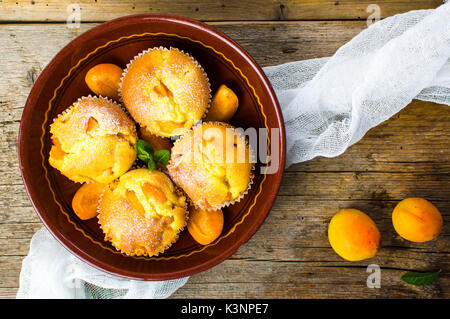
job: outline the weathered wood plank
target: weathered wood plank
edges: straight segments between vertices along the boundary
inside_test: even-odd
[[[328,264],[313,262],[297,262],[270,260],[264,261],[235,259],[231,258],[211,269],[190,278],[187,284],[171,297],[176,298],[224,298],[224,296],[231,298],[353,298],[359,297],[370,298],[382,297],[387,298],[448,298],[448,275],[444,273],[433,285],[422,287],[416,287],[405,283],[400,280],[400,276],[405,273],[408,269],[394,269],[381,265],[381,289],[371,289],[366,286],[367,274],[367,265],[362,266],[344,267],[332,263]],[[0,256],[0,270],[3,274],[0,278],[0,287],[9,288],[18,280],[19,274],[16,270],[21,268],[21,257],[9,256]],[[444,265],[448,267],[448,262]]]
[[[205,21],[225,20],[229,21],[238,20],[325,20],[348,19],[365,19],[374,12],[367,7],[374,2],[367,0],[287,0],[283,1],[277,0],[249,0],[245,1],[233,0],[222,1],[210,0],[195,0],[187,2],[180,0],[159,0],[150,2],[143,0],[124,1],[80,0],[75,2],[80,6],[81,18],[82,22],[105,21],[126,15],[142,13],[171,14],[179,15]],[[45,1],[3,0],[0,4],[0,21],[66,21],[73,7],[67,8],[73,1]],[[443,2],[439,0],[379,0],[375,3],[380,7],[381,18],[411,10],[435,8]]]
[[[341,173],[327,172],[318,173],[310,172],[286,172],[284,176],[282,186],[280,189],[279,195],[297,196],[301,198],[321,198],[325,200],[351,199],[360,200],[375,200],[380,199],[397,201],[406,197],[421,196],[437,201],[447,201],[450,197],[450,190],[448,187],[450,181],[450,177],[449,173],[437,174],[430,172],[417,174],[413,173],[401,173],[379,172],[374,173],[358,172],[339,172]]]
[[[184,298],[197,294],[201,295],[205,294],[213,298],[224,298],[220,296],[226,295],[232,298],[260,298],[264,296],[268,298],[350,298],[353,294],[362,298],[412,298],[416,297],[427,298],[442,296],[442,283],[445,282],[445,277],[441,277],[439,282],[427,287],[413,287],[402,282],[399,277],[406,271],[394,269],[381,269],[381,289],[369,289],[366,284],[367,276],[366,267],[354,267],[318,266],[314,263],[267,262],[263,263],[254,261],[228,260],[223,263],[203,273],[191,278],[189,282],[171,297],[176,298]],[[235,276],[236,272],[246,274],[238,281]],[[244,294],[240,287],[246,286]]]
[[[16,298],[17,290],[18,288],[14,286],[15,287],[0,287],[0,299],[14,299]]]
[[[203,273],[191,278],[187,284],[172,295],[172,298],[187,298],[208,296],[210,298],[221,298],[225,296],[233,298],[353,298],[438,298],[445,295],[442,291],[441,283],[447,279],[441,276],[440,281],[426,287],[415,287],[402,282],[399,277],[406,272],[401,270],[381,269],[381,289],[369,289],[366,284],[368,274],[365,267],[345,268],[331,266],[327,267],[316,266],[315,263],[272,263],[248,262],[228,260],[223,263]],[[244,273],[248,276],[241,281],[234,281],[236,273]],[[246,287],[244,291],[241,287]]]

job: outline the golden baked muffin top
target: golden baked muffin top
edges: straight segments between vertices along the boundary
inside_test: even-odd
[[[176,188],[168,176],[161,172],[156,170],[151,171],[144,168],[129,171],[120,177],[119,181],[113,182],[102,196],[99,206],[99,222],[105,235],[105,240],[109,240],[118,250],[128,255],[146,255],[151,256],[163,252],[177,240],[179,232],[183,229],[186,224],[187,207],[186,199]]]
[[[127,171],[135,161],[136,155],[135,147],[137,136],[135,124],[126,114],[119,105],[105,98],[88,96],[80,99],[56,118],[50,127],[50,131],[53,144],[50,152],[49,163],[67,177],[76,182],[85,182],[94,181],[102,183],[109,183]]]
[[[187,194],[195,206],[205,209],[217,209],[240,200],[248,188],[252,178],[252,164],[250,160],[250,151],[244,137],[240,136],[234,127],[222,122],[207,122],[197,126],[175,142],[171,152],[171,160],[168,166],[169,173],[172,178]]]
[[[142,54],[130,63],[122,79],[120,91],[125,106],[136,122],[145,127],[153,134],[167,137],[180,135],[186,132],[198,121],[202,118],[209,105],[211,94],[209,81],[202,67],[190,56],[175,48],[166,49],[161,47],[150,50]]]

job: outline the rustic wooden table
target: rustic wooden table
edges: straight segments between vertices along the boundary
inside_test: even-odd
[[[173,298],[236,298],[448,298],[450,294],[450,212],[450,112],[447,106],[415,101],[394,117],[373,129],[358,143],[336,158],[319,158],[293,166],[286,170],[278,198],[270,214],[258,232],[230,258],[212,269],[191,277],[187,284],[174,294]],[[67,43],[82,32],[104,21],[124,15],[139,13],[167,13],[181,15],[205,21],[235,39],[263,66],[332,55],[337,49],[366,27],[367,7],[374,1],[350,0],[311,0],[183,1],[179,0],[129,1],[80,0],[76,1],[22,1],[0,0],[0,208],[0,298],[14,298],[18,287],[22,259],[27,255],[31,236],[42,226],[26,195],[20,174],[17,156],[17,137],[24,103],[36,78],[53,56]],[[345,262],[332,251],[327,238],[327,224],[335,212],[346,207],[358,208],[369,214],[376,222],[382,234],[382,248],[374,259],[358,262]],[[444,228],[437,240],[421,244],[407,242],[396,235],[391,222],[391,211],[398,201],[409,196],[420,196],[432,201],[444,215]],[[436,8],[442,0],[377,0],[382,18],[415,9]],[[401,281],[400,277],[406,270],[429,271],[440,268],[444,270],[439,279],[428,287],[415,287]],[[68,4],[74,2],[81,6],[81,29],[69,29],[66,24]],[[381,288],[367,288],[368,264],[378,264],[381,268]]]

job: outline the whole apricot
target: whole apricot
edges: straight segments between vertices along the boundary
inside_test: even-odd
[[[441,231],[443,224],[443,219],[438,209],[430,202],[422,198],[406,198],[397,204],[392,213],[392,219],[393,225],[397,233],[404,239],[414,242],[424,242],[429,241],[438,236]]]
[[[97,216],[97,209],[99,204],[100,198],[107,186],[108,185],[100,183],[95,182],[82,185],[77,191],[74,196],[72,200],[72,207],[74,211],[79,218],[83,220],[89,219]]]
[[[119,66],[112,64],[106,63],[104,64],[99,64],[91,68],[87,73],[85,77],[85,81],[88,87],[96,94],[104,97],[108,97],[119,101],[119,94],[118,92],[123,70]]]
[[[239,101],[237,95],[229,88],[226,85],[222,84],[214,95],[211,104],[210,108],[206,116],[206,121],[219,121],[226,122],[230,120],[233,116],[237,110],[239,105]]]
[[[376,255],[381,243],[379,230],[373,220],[367,215],[360,210],[352,209],[343,209],[334,215],[329,224],[328,233],[329,242],[336,253],[343,258],[349,261],[358,261],[370,258]]]
[[[198,243],[202,245],[206,245],[212,242],[219,237],[222,232],[224,221],[223,214],[221,210],[217,210],[209,211],[197,208],[190,208],[189,213],[189,217],[187,225],[188,230],[191,235]]]

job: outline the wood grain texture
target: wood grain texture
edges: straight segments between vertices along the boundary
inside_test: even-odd
[[[286,171],[277,201],[261,229],[229,259],[212,269],[191,277],[187,284],[174,294],[172,298],[236,298],[381,298],[448,298],[450,294],[449,262],[450,166],[450,114],[447,106],[415,101],[388,121],[369,131],[363,139],[337,158],[318,158],[292,166]],[[2,72],[0,83],[0,298],[10,298],[16,295],[21,262],[28,252],[30,237],[42,226],[24,191],[17,160],[17,135],[24,103],[35,80],[44,67],[62,47],[81,32],[90,28],[96,24],[82,24],[80,31],[68,29],[65,24],[2,24],[0,28],[0,67]],[[305,21],[301,22],[216,22],[210,23],[237,41],[263,66],[279,64],[285,62],[332,55],[336,49],[349,40],[366,26],[364,21]],[[330,248],[326,234],[328,222],[336,211],[347,206],[363,210],[375,220],[382,234],[382,248],[375,258],[361,262],[351,263],[343,261]],[[391,212],[397,201],[409,196],[420,196],[430,199],[444,215],[444,229],[437,240],[421,244],[407,242],[396,235],[391,222]],[[426,271],[444,268],[443,274],[432,286],[414,287],[401,281],[400,276],[407,270]],[[366,285],[366,266],[373,263],[380,265],[382,272],[381,289],[369,289]]]
[[[67,4],[76,3],[80,6],[81,22],[98,22],[110,20],[121,16],[142,13],[172,14],[191,17],[198,20],[209,21],[225,20],[229,21],[242,20],[322,20],[353,19],[364,20],[374,12],[367,8],[374,1],[366,0],[252,0],[243,1],[237,0],[194,0],[189,2],[180,0],[159,0],[150,2],[145,0],[117,0],[111,1],[103,0],[53,1],[3,0],[0,4],[0,21],[56,21],[63,22],[67,20],[71,10]],[[380,8],[381,18],[412,10],[434,8],[442,4],[442,0],[379,0],[375,2]]]

